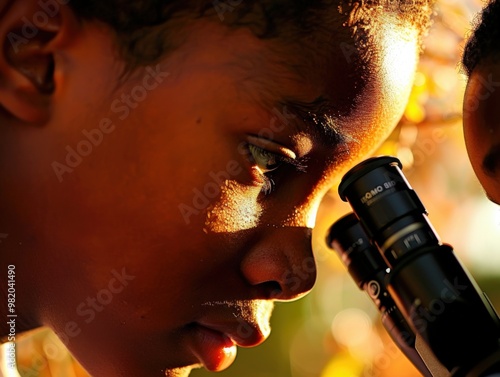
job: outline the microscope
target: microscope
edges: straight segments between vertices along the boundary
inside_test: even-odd
[[[397,346],[424,377],[500,377],[500,320],[493,306],[470,274],[457,258],[451,245],[441,243],[427,216],[427,211],[403,174],[401,162],[396,157],[382,156],[368,159],[357,165],[345,174],[339,186],[339,193],[342,200],[349,203],[353,211],[337,221],[330,227],[326,240],[328,246],[336,251],[349,273],[360,289],[365,290],[380,312],[383,325]]]

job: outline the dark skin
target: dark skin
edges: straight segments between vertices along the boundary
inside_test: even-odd
[[[390,132],[401,115],[410,91],[418,53],[417,30],[386,17],[377,27],[372,59],[361,67],[346,57],[341,48],[341,41],[354,46],[341,15],[332,29],[332,52],[316,51],[318,59],[302,59],[300,45],[260,39],[244,28],[229,30],[217,17],[185,23],[185,41],[178,49],[147,69],[139,68],[120,82],[124,62],[115,54],[113,32],[104,25],[79,21],[68,7],[64,7],[51,22],[48,39],[11,58],[5,51],[0,58],[0,142],[1,232],[9,235],[2,245],[2,269],[16,265],[17,333],[45,325],[55,330],[84,367],[94,376],[187,376],[192,368],[202,366],[215,371],[229,367],[236,354],[236,346],[251,347],[262,343],[270,333],[269,320],[274,302],[298,299],[312,289],[316,274],[310,240],[318,205],[336,177],[373,150]],[[342,119],[333,119],[342,143],[337,143],[291,112],[291,103],[316,103],[321,97],[331,114],[344,114]],[[10,1],[7,13],[0,10],[0,36],[5,43],[8,32],[19,29],[21,16],[36,12],[36,0]],[[42,76],[47,57],[54,58],[54,93],[45,94],[21,67],[32,66],[31,74]],[[104,138],[88,154],[87,134],[98,127]],[[68,165],[68,146],[81,155]],[[2,326],[2,335],[8,335],[9,329]]]
[[[475,173],[484,189],[489,199],[495,203],[500,205],[500,126],[499,122],[500,84],[500,65],[498,61],[498,56],[490,56],[482,60],[474,69],[469,78],[464,99],[464,135],[469,158]]]

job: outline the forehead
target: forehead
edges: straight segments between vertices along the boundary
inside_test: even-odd
[[[177,59],[177,75],[182,76],[196,71],[203,72],[205,77],[212,76],[219,86],[224,84],[236,86],[236,99],[251,101],[260,106],[269,109],[286,106],[295,107],[320,122],[327,120],[331,127],[339,129],[353,139],[361,140],[368,131],[375,141],[387,134],[387,129],[392,128],[400,116],[409,93],[417,59],[418,34],[415,29],[403,26],[390,18],[381,18],[376,30],[371,29],[370,38],[359,42],[359,36],[354,36],[341,17],[330,19],[328,30],[295,38],[291,40],[282,38],[260,39],[245,27],[233,29],[209,22],[196,21],[186,42],[170,61]]]

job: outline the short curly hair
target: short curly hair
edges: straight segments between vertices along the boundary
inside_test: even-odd
[[[490,57],[500,54],[500,0],[493,0],[488,3],[478,15],[475,20],[473,30],[469,37],[465,46],[462,58],[462,66],[466,74],[469,76],[477,65],[484,59]]]
[[[258,1],[244,0],[139,0],[135,1],[121,0],[72,0],[69,4],[81,19],[101,21],[110,26],[116,33],[120,55],[131,65],[150,64],[178,46],[180,38],[174,38],[183,24],[179,21],[207,17],[213,17],[229,27],[247,27],[259,38],[287,38],[292,41],[315,32],[325,30],[324,21],[336,17],[345,17],[347,25],[356,32],[369,29],[372,24],[377,22],[371,11],[385,11],[397,16],[402,23],[409,24],[417,28],[422,36],[428,29],[433,0],[262,0]]]

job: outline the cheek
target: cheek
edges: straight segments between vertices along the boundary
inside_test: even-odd
[[[494,123],[499,115],[495,104],[488,106],[488,100],[480,103],[477,107],[470,109],[464,104],[463,126],[466,149],[473,169],[477,177],[479,182],[489,197],[496,202],[500,202],[500,191],[498,187],[498,179],[484,173],[483,161],[488,152],[492,147],[500,142],[500,133]],[[472,95],[469,91],[465,97],[464,103],[467,104],[468,99]]]
[[[500,203],[500,192],[498,182],[490,177],[486,176],[479,171],[476,175],[485,193],[489,199],[496,203]]]
[[[207,208],[204,231],[206,233],[210,232],[217,233],[227,233],[254,228],[258,223],[263,210],[257,200],[260,190],[258,187],[251,187],[240,185],[234,181],[226,180],[221,188],[219,197]]]
[[[487,97],[481,98],[482,93],[478,91],[478,87],[473,86],[466,91],[464,99],[463,121],[464,139],[468,155],[476,175],[483,181],[482,167],[481,166],[484,158],[492,147],[500,142],[500,130],[497,123],[500,115],[500,111],[497,106],[500,102],[500,98]],[[472,107],[468,105],[475,99],[476,105]]]
[[[467,152],[473,168],[477,175],[479,171],[482,156],[487,150],[486,139],[484,138],[483,131],[480,129],[478,127],[476,118],[470,114],[465,114],[463,122],[464,122],[464,139],[466,147]]]

